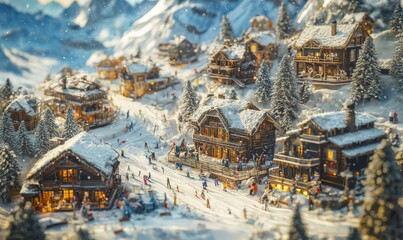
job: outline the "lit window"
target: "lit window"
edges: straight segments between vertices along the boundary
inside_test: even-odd
[[[335,160],[335,150],[327,150],[327,159],[330,160]]]
[[[103,191],[96,191],[94,192],[95,200],[96,202],[105,201],[105,195]]]
[[[72,190],[64,189],[63,192],[63,199],[67,201],[75,199],[74,198],[74,190]]]
[[[62,181],[65,182],[70,182],[72,181],[74,176],[74,172],[73,169],[65,169],[61,170],[62,172]]]

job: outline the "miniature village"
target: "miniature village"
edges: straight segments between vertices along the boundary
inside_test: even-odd
[[[86,59],[85,65],[55,63],[51,60],[4,48],[4,56],[12,62],[3,65],[10,69],[24,61],[31,62],[20,71],[0,71],[0,239],[270,239],[403,239],[403,122],[403,12],[401,2],[392,0],[381,7],[385,15],[381,18],[374,9],[371,1],[332,1],[328,10],[326,4],[313,1],[252,1],[236,0],[218,4],[217,9],[229,7],[228,13],[214,12],[206,2],[169,0],[145,1],[133,4],[125,0],[115,0],[107,4],[74,2],[62,11],[60,18],[70,22],[76,9],[88,9],[87,23],[73,30],[93,25],[93,30],[106,38],[104,45],[115,44],[115,48],[81,55]],[[96,27],[108,20],[127,30],[116,40]],[[134,25],[125,26],[113,21],[119,16],[101,15],[112,7]],[[134,10],[136,6],[143,9],[137,19],[131,20],[122,9]],[[206,28],[202,31],[195,26],[181,23],[188,18]],[[17,12],[19,7],[0,3],[0,7]],[[79,44],[77,39],[84,33],[78,31],[70,45]],[[35,77],[24,72],[30,66]],[[97,44],[83,46],[86,52]]]

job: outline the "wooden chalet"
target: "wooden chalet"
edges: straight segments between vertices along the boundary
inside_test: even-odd
[[[22,121],[24,121],[28,131],[34,130],[39,123],[40,119],[40,111],[39,104],[37,98],[32,96],[26,95],[21,95],[11,101],[5,109],[8,112],[16,130],[18,129]]]
[[[173,40],[172,40],[168,43],[163,43],[159,45],[159,55],[163,57],[167,57],[169,58],[169,62],[171,65],[175,65],[186,64],[197,61],[197,57],[196,46],[190,42],[183,36],[175,36]]]
[[[232,84],[234,83],[240,87],[245,87],[245,84],[254,83],[254,76],[256,68],[255,65],[256,56],[251,52],[250,48],[243,44],[236,42],[231,42],[230,40],[226,39],[223,44],[219,43],[215,46],[209,59],[209,62],[207,66],[207,70],[209,78],[224,84]]]
[[[252,104],[239,100],[208,98],[191,117],[191,122],[195,129],[193,136],[193,141],[196,149],[199,149],[200,153],[217,159],[217,163],[220,163],[222,159],[228,159],[229,162],[236,163],[238,159],[248,159],[255,153],[260,154],[265,149],[270,159],[273,157],[275,142],[275,130],[279,129],[278,125],[268,113],[260,110]]]
[[[107,58],[103,60],[96,64],[96,68],[98,75],[98,79],[103,80],[114,80],[119,77],[118,76],[121,69],[121,65],[124,60],[125,60],[124,57],[119,57],[121,58],[117,58],[113,59]]]
[[[310,188],[316,184],[319,179],[322,184],[326,184],[338,188],[343,188],[346,183],[345,178],[342,177],[345,170],[351,171],[354,177],[363,175],[371,156],[385,134],[382,130],[374,128],[375,117],[367,114],[356,113],[354,109],[354,104],[350,104],[345,107],[345,111],[327,113],[315,115],[298,124],[299,128],[291,131],[287,132],[285,137],[279,138],[277,142],[282,142],[282,151],[275,154],[273,162],[279,166],[280,170],[279,174],[274,176],[270,176],[270,181],[275,187],[286,190],[294,185],[298,191],[307,193]],[[352,187],[350,181],[348,186]]]
[[[250,19],[250,29],[246,32],[259,32],[271,30],[273,29],[273,24],[268,17],[264,16],[255,16]]]
[[[372,31],[375,26],[375,22],[374,19],[371,18],[368,13],[364,12],[359,12],[357,13],[349,13],[344,16],[341,21],[342,24],[355,23],[359,23],[362,25],[369,35],[372,34]]]
[[[246,39],[245,38],[245,43],[251,52],[255,55],[256,59],[255,63],[256,69],[258,69],[262,60],[264,60],[270,65],[271,61],[277,57],[279,44],[279,40],[275,34],[271,31],[266,31],[264,32],[252,33],[248,35]]]
[[[80,76],[76,75],[71,77],[65,77],[58,82],[50,85],[45,91],[45,95],[49,96],[45,103],[51,107],[54,112],[59,115],[64,116],[67,107],[71,107],[75,112],[75,119],[89,125],[87,126],[90,128],[103,126],[112,122],[117,117],[117,109],[113,106],[108,98],[107,92],[101,88],[101,85],[96,81],[92,81],[88,80],[86,75]]]
[[[358,23],[350,24],[338,24],[334,21],[331,25],[315,26],[307,26],[300,34],[294,45],[296,51],[296,55],[294,59],[295,67],[297,74],[299,80],[309,80],[316,84],[333,84],[335,85],[350,82],[350,78],[359,55],[359,52],[365,40],[369,35],[362,25]]]
[[[119,89],[121,94],[127,97],[139,98],[145,94],[154,92],[163,89],[172,85],[176,84],[175,79],[173,76],[164,75],[160,74],[160,68],[155,64],[151,62],[144,63],[134,63],[128,64],[124,66],[121,72],[120,85]]]
[[[36,162],[28,173],[20,192],[26,201],[31,201],[36,209],[46,212],[69,210],[73,210],[73,207],[79,208],[83,202],[85,204],[90,204],[92,209],[107,209],[111,207],[116,195],[118,181],[119,155],[111,146],[89,133],[85,132],[81,132],[61,145],[51,150]]]

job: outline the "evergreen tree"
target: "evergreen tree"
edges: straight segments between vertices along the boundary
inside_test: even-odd
[[[229,99],[235,100],[239,99],[237,97],[237,94],[234,89],[232,89],[230,94]]]
[[[304,224],[302,221],[301,212],[300,214],[300,209],[299,205],[297,205],[294,211],[294,214],[293,214],[290,226],[289,235],[289,240],[308,240],[308,238],[305,231]]]
[[[220,36],[221,40],[229,39],[232,40],[235,38],[234,35],[233,30],[226,16],[223,16],[222,18],[221,25],[221,29]]]
[[[361,0],[350,0],[349,8],[349,12],[351,13],[355,13],[360,11],[362,9],[363,1]]]
[[[255,82],[256,88],[256,95],[259,103],[266,102],[270,100],[271,89],[271,85],[269,68],[266,63],[264,59],[260,65],[260,66],[256,75],[256,84]]]
[[[139,45],[137,52],[135,56],[135,58],[139,58],[140,59],[142,55],[141,49]]]
[[[301,105],[302,104],[304,104],[309,101],[310,95],[310,89],[309,85],[307,81],[303,81],[301,86],[300,88],[300,92],[299,97]]]
[[[67,140],[79,133],[76,121],[74,117],[74,111],[73,109],[69,107],[67,110],[66,119],[63,132],[62,134],[64,139]]]
[[[291,32],[291,28],[289,16],[287,12],[287,10],[284,4],[285,3],[281,3],[279,10],[279,14],[276,31],[277,31],[277,34],[280,39],[284,39],[290,37]]]
[[[50,148],[49,143],[49,138],[45,125],[44,120],[41,120],[37,128],[37,137],[36,141],[37,155],[40,156],[41,156],[48,152]]]
[[[23,156],[33,156],[35,152],[34,149],[34,147],[30,139],[29,139],[27,131],[25,126],[25,122],[23,120],[19,126],[17,138],[18,144],[18,153]]]
[[[178,106],[178,111],[179,115],[178,116],[178,120],[182,122],[188,122],[191,115],[195,112],[198,107],[199,104],[196,93],[193,88],[190,81],[187,81],[184,90],[184,92]]]
[[[89,240],[93,239],[87,230],[81,228],[77,230],[64,236],[63,236],[61,240]]]
[[[365,189],[365,194],[363,206],[363,212],[360,220],[359,229],[361,236],[365,239],[403,239],[403,209],[400,201],[403,197],[402,178],[400,174],[396,162],[395,155],[390,144],[384,139],[374,154],[372,160],[369,164],[366,173],[367,178],[364,183]]]
[[[24,209],[18,206],[12,210],[11,215],[8,226],[9,233],[5,240],[22,240],[29,239],[42,240],[46,239],[44,232],[37,218],[32,210],[31,203],[27,202],[25,205]]]
[[[292,121],[297,118],[297,113],[299,109],[299,101],[298,96],[295,85],[296,81],[296,75],[291,65],[290,57],[286,54],[282,59],[280,63],[275,77],[271,94],[270,111],[271,115],[277,119],[284,130],[290,130]]]
[[[0,151],[0,198],[3,203],[11,201],[11,188],[18,188],[20,185],[19,177],[20,173],[20,168],[18,163],[16,160],[14,152],[10,150],[7,144],[5,144]]]
[[[380,84],[380,70],[378,65],[378,61],[377,54],[374,47],[372,37],[367,37],[365,41],[357,61],[356,66],[353,72],[352,77],[352,85],[351,89],[352,93],[352,98],[356,103],[374,99],[381,99],[382,91]]]
[[[389,74],[397,78],[398,76],[398,72],[400,71],[399,66],[403,60],[403,33],[398,35],[398,40],[396,43],[395,49],[393,54],[392,57],[392,61],[390,70]]]
[[[398,80],[398,85],[400,93],[401,92],[403,92],[403,58],[402,61],[400,61],[397,65],[396,75]]]
[[[57,127],[58,129],[58,127],[56,123],[55,122],[55,118],[53,112],[48,108],[45,113],[44,121],[45,125],[49,138],[58,137]]]
[[[403,10],[399,0],[397,3],[394,11],[390,22],[391,29],[395,34],[403,33]]]
[[[14,127],[12,122],[7,111],[4,111],[3,114],[2,119],[2,123],[0,126],[0,135],[2,139],[2,143],[4,144],[8,144],[10,147],[10,148],[14,149],[16,145],[16,136]]]
[[[0,94],[1,98],[6,99],[10,99],[10,98],[14,93],[14,89],[12,84],[9,78],[7,78],[4,86],[0,89],[1,91],[2,92]]]

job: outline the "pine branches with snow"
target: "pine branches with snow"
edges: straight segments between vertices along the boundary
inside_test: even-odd
[[[3,114],[2,118],[2,122],[0,126],[0,133],[1,141],[3,144],[7,144],[13,149],[15,149],[16,145],[16,136],[14,127],[9,115],[7,111],[4,111]]]
[[[28,133],[26,129],[25,123],[26,122],[22,121],[19,127],[17,135],[17,140],[18,154],[20,154],[22,156],[34,156],[35,151],[32,143],[28,136]]]
[[[294,213],[292,217],[289,232],[289,240],[308,240],[308,238],[305,231],[304,224],[302,221],[301,212],[300,214],[300,209],[299,205],[297,205],[294,211]]]
[[[400,174],[396,162],[395,155],[390,144],[384,139],[374,154],[372,160],[369,164],[366,173],[367,178],[364,183],[365,187],[365,194],[363,206],[363,212],[360,221],[359,229],[362,237],[365,239],[403,239],[403,209],[400,201],[403,196],[402,176]]]
[[[266,102],[268,102],[270,99],[271,90],[272,86],[271,85],[269,68],[266,63],[264,59],[260,65],[260,67],[256,75],[256,79],[257,78],[255,83],[256,87],[256,93],[257,99],[259,103]]]
[[[291,122],[297,118],[297,113],[299,110],[299,102],[298,95],[296,91],[296,75],[291,64],[290,56],[285,55],[282,59],[279,65],[272,88],[270,106],[270,111],[271,115],[277,119],[284,130],[288,130],[291,129]]]
[[[289,16],[286,8],[284,4],[285,3],[281,3],[279,10],[279,15],[276,29],[277,35],[278,35],[280,39],[284,39],[290,37],[291,31],[292,30],[291,28]]]
[[[49,143],[49,138],[45,125],[44,120],[41,120],[37,128],[37,137],[36,142],[37,156],[41,156],[48,152],[50,148]]]
[[[396,34],[398,34],[403,33],[403,9],[399,0],[397,3],[390,21],[391,30]]]
[[[191,115],[195,112],[199,105],[199,102],[197,98],[197,95],[192,86],[190,81],[187,81],[184,90],[184,92],[179,102],[178,109],[178,120],[181,122],[188,122]]]
[[[62,135],[65,140],[67,140],[79,133],[79,132],[76,121],[74,117],[74,111],[71,107],[67,108],[66,119],[63,132]]]
[[[308,81],[303,81],[300,88],[300,92],[299,97],[301,105],[302,104],[304,104],[308,102],[310,98],[310,87]]]
[[[24,208],[18,206],[12,210],[8,225],[8,229],[9,233],[5,240],[18,240],[27,239],[44,240],[46,239],[44,231],[39,223],[38,219],[32,210],[32,206],[30,202],[26,202]]]
[[[10,99],[11,95],[12,97],[14,93],[14,89],[12,84],[9,78],[7,78],[4,86],[2,88],[1,86],[0,93],[0,98],[5,99]]]
[[[403,59],[403,33],[398,35],[398,40],[396,43],[395,49],[392,56],[392,60],[391,67],[389,73],[392,76],[399,79],[399,72],[402,72],[402,68],[401,70]]]
[[[16,188],[20,186],[20,181],[19,177],[20,173],[20,168],[18,163],[16,160],[14,152],[9,148],[7,144],[5,144],[0,151],[0,198],[4,204],[11,201],[11,189]]]
[[[58,127],[56,123],[55,122],[55,118],[53,112],[48,108],[45,113],[44,120],[45,125],[49,138],[58,137],[59,133],[58,135],[57,129]]]
[[[233,30],[230,23],[229,22],[226,16],[224,16],[222,17],[221,26],[220,39],[223,40],[228,39],[233,40],[235,38],[234,35]]]
[[[372,37],[367,37],[360,52],[355,68],[352,75],[352,85],[351,89],[353,101],[357,103],[371,100],[375,99],[380,100],[382,96],[382,90],[380,84],[380,70],[378,64],[378,59],[373,42]]]

